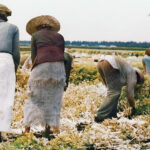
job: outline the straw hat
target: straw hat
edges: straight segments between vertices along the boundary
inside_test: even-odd
[[[46,15],[41,15],[43,16],[39,16],[32,19],[27,23],[26,27],[26,31],[30,34],[32,35],[33,33],[37,31],[37,27],[42,25],[49,26],[53,29],[51,30],[57,31],[57,33],[60,29],[60,24],[58,20],[52,16]]]
[[[7,16],[11,16],[12,11],[9,9],[8,8],[8,7],[2,4],[0,4],[0,13],[6,13]]]

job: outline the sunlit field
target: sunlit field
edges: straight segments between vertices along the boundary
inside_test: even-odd
[[[150,78],[145,76],[145,83],[141,87],[139,86],[136,87],[136,92],[135,96],[136,104],[136,115],[130,118],[131,109],[128,104],[126,98],[126,90],[127,89],[123,88],[119,103],[118,110],[118,118],[107,119],[100,124],[94,122],[94,116],[101,104],[103,99],[106,95],[107,91],[105,87],[102,83],[96,68],[97,63],[101,55],[106,54],[117,55],[121,55],[132,67],[137,67],[143,71],[142,64],[142,57],[144,56],[144,52],[140,51],[122,51],[103,50],[81,49],[77,49],[73,48],[68,50],[74,59],[73,65],[73,69],[71,73],[69,86],[63,97],[63,104],[61,113],[60,130],[60,134],[54,136],[56,137],[47,138],[42,135],[42,127],[33,127],[30,134],[21,134],[24,130],[23,117],[23,109],[25,102],[27,99],[27,84],[30,73],[29,65],[25,66],[24,63],[30,54],[30,52],[22,51],[21,54],[21,64],[19,69],[17,73],[17,79],[15,100],[15,104],[13,114],[13,118],[12,127],[15,134],[8,134],[8,140],[0,144],[0,149],[9,150],[51,150],[49,149],[62,150],[67,149],[67,150],[86,149],[90,150],[99,149],[116,149],[121,150],[128,149],[137,150],[146,149],[150,149],[150,82]]]

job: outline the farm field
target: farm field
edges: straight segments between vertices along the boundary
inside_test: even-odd
[[[73,69],[71,73],[69,86],[63,97],[63,103],[61,115],[60,128],[60,133],[50,140],[38,133],[39,130],[42,131],[42,127],[31,128],[33,132],[28,134],[21,134],[24,129],[23,120],[23,109],[27,96],[26,89],[27,91],[27,82],[30,75],[30,69],[26,68],[23,64],[30,54],[30,52],[22,51],[21,54],[21,63],[20,68],[17,73],[17,80],[15,100],[15,104],[13,114],[13,118],[12,127],[14,132],[18,132],[20,134],[8,134],[9,140],[0,144],[0,149],[5,150],[48,150],[52,149],[59,150],[82,150],[109,149],[120,150],[131,149],[133,150],[150,149],[150,82],[150,78],[145,76],[146,81],[141,87],[137,86],[136,89],[135,99],[136,101],[136,115],[131,118],[127,117],[131,114],[131,109],[128,104],[126,98],[126,93],[124,88],[121,95],[119,103],[119,113],[117,114],[119,119],[115,118],[111,119],[107,119],[100,124],[94,122],[94,117],[106,94],[106,87],[102,83],[96,68],[97,61],[99,60],[100,56],[105,54],[120,55],[125,58],[132,67],[137,67],[143,71],[141,58],[145,55],[143,51],[104,50],[78,49],[73,48],[68,50],[74,58]],[[38,134],[33,134],[34,132]]]

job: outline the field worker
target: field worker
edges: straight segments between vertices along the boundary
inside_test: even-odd
[[[144,77],[140,70],[136,68],[132,68],[124,59],[119,56],[104,55],[98,63],[97,67],[101,77],[107,88],[107,95],[105,99],[103,101],[99,109],[95,118],[96,123],[97,122],[101,122],[105,119],[109,118],[116,117],[117,112],[117,108],[118,100],[120,96],[122,87],[125,86],[127,86],[127,95],[128,101],[130,105],[132,108],[132,114],[135,113],[135,106],[134,95],[134,91],[136,84],[140,84],[144,83]]]
[[[147,74],[145,75],[150,75],[150,48],[149,48],[145,51],[145,55],[142,60],[144,72]]]
[[[15,70],[16,72],[20,61],[19,40],[19,33],[18,28],[14,25],[7,22],[8,18],[6,17],[11,16],[11,10],[10,10],[4,5],[0,4],[0,133],[4,131],[6,132],[9,131],[11,125],[12,107],[13,109],[15,90],[15,83],[16,79],[15,74]]]
[[[45,127],[45,135],[49,135],[51,129],[54,133],[58,133],[59,129],[60,115],[62,103],[62,97],[63,95],[66,77],[65,75],[64,58],[64,46],[65,44],[63,36],[61,34],[57,33],[60,29],[60,23],[52,16],[45,15],[43,16],[39,16],[32,19],[28,22],[26,28],[28,33],[32,35],[31,46],[31,57],[33,65],[31,75],[28,82],[29,90],[29,94],[28,99],[26,102],[24,110],[24,114],[25,132],[29,132],[31,126],[35,126],[40,125]]]
[[[66,78],[66,84],[64,90],[66,91],[68,87],[70,74],[71,70],[73,67],[73,58],[67,51],[65,52],[64,53],[64,60],[65,58],[64,62],[65,66]]]

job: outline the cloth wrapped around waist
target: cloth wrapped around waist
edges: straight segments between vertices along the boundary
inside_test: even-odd
[[[35,66],[39,64],[41,64],[47,62],[51,62],[64,61],[64,50],[56,46],[46,46],[44,47],[38,48],[37,50],[37,54],[35,58],[35,61],[33,66]]]
[[[57,84],[61,82],[65,83],[65,77],[66,79],[65,75],[66,75],[65,73],[64,62],[45,62],[47,63],[43,63],[36,66],[32,71],[29,81],[29,86],[39,86],[43,87],[50,83]]]

